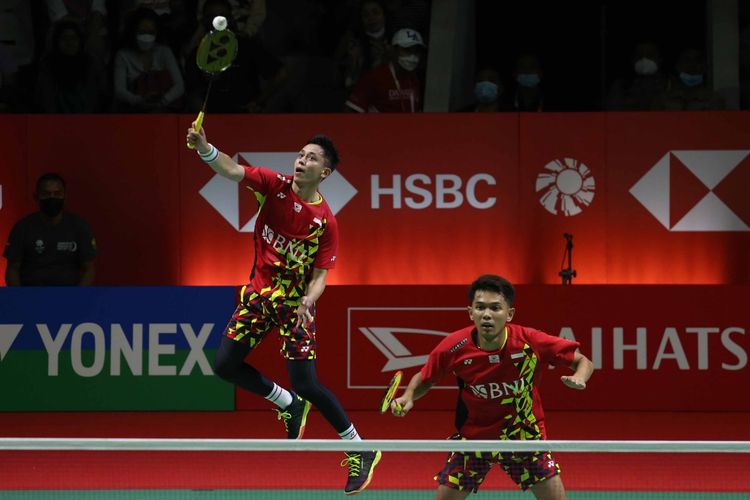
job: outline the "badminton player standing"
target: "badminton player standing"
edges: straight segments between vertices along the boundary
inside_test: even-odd
[[[564,384],[575,389],[584,389],[593,371],[593,363],[578,351],[579,343],[549,335],[534,329],[510,323],[515,311],[513,304],[515,292],[511,283],[496,275],[483,275],[470,285],[468,313],[474,324],[450,334],[437,345],[420,371],[413,376],[403,394],[391,403],[391,411],[398,416],[403,416],[413,408],[415,400],[421,397],[447,373],[454,374],[457,378],[460,393],[455,416],[457,432],[451,439],[508,440],[546,440],[543,410],[539,394],[540,379],[549,364],[568,366],[575,371],[573,375],[561,377]],[[446,464],[435,478],[439,483],[436,498],[441,500],[466,498],[472,491],[476,492],[493,464],[499,464],[521,489],[532,491],[537,499],[562,500],[566,498],[558,464],[549,452],[526,452],[450,453]]]
[[[324,291],[327,273],[335,264],[338,240],[336,219],[318,189],[321,182],[333,173],[340,159],[333,142],[325,136],[315,136],[302,148],[294,162],[292,175],[284,175],[262,167],[240,165],[206,141],[205,128],[197,132],[191,127],[187,134],[187,143],[195,147],[201,159],[220,175],[238,183],[254,194],[260,206],[255,225],[255,258],[250,282],[241,289],[240,302],[229,322],[217,353],[214,370],[218,376],[266,399],[278,406],[278,418],[284,422],[289,440],[302,438],[311,402],[318,409],[344,440],[360,440],[358,433],[333,393],[319,382],[316,371],[315,303]],[[244,362],[245,357],[274,329],[278,329],[282,342],[281,355],[285,358],[293,392],[284,389]],[[365,489],[381,456],[380,451],[347,453],[342,465],[348,466],[348,476],[345,492],[351,495]]]

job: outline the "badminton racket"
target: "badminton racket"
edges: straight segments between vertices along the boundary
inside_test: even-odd
[[[195,121],[194,129],[199,132],[203,122],[212,85],[215,76],[223,72],[230,67],[237,55],[238,43],[237,39],[234,33],[229,30],[225,29],[223,30],[213,30],[203,36],[199,45],[196,55],[196,63],[199,69],[209,75],[208,85],[201,109]],[[195,147],[191,144],[187,144],[188,148],[192,149]]]
[[[385,393],[382,400],[380,409],[381,413],[385,413],[388,409],[395,396],[397,390],[400,384],[403,374],[401,370],[398,370],[393,376],[390,381],[388,385]],[[400,411],[401,409],[400,405],[397,404],[397,410]]]

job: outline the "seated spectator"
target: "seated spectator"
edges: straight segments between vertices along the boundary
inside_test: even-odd
[[[146,8],[140,8],[132,12],[123,35],[123,46],[115,53],[114,68],[114,88],[115,112],[168,112],[182,111],[185,89],[183,77],[174,55],[169,47],[159,42],[159,18],[153,10]]]
[[[108,23],[108,14],[105,0],[46,0],[49,20],[53,25],[64,18],[71,18],[81,23],[87,36],[86,49],[94,58],[104,63],[109,62],[110,50]]]
[[[120,32],[124,31],[126,21],[132,12],[142,7],[151,9],[159,16],[160,39],[171,48],[174,54],[179,54],[185,41],[189,37],[192,26],[188,19],[186,2],[171,0],[121,0],[116,3],[118,11],[116,15]]]
[[[38,110],[45,113],[93,113],[101,110],[101,97],[105,94],[107,81],[104,67],[100,65],[98,60],[91,57],[84,49],[85,37],[82,28],[77,21],[63,19],[53,25],[48,51],[39,61],[36,88],[36,101]]]
[[[35,37],[34,33],[35,23],[31,6],[31,2],[20,0],[0,0],[0,111],[28,112],[31,107],[32,96],[35,74]]]
[[[650,110],[654,108],[656,99],[663,94],[667,87],[667,78],[662,70],[662,59],[658,47],[652,42],[641,42],[635,46],[632,58],[632,66],[633,73],[628,78],[620,78],[615,81],[610,89],[607,101],[607,110],[628,110],[632,111],[645,110]]]
[[[346,110],[356,112],[403,112],[408,113],[421,112],[423,108],[422,85],[418,71],[419,66],[424,54],[425,45],[419,32],[407,28],[398,31],[393,35],[392,44],[395,49],[395,61],[389,61],[376,67],[364,74],[352,91],[346,103]]]
[[[515,82],[511,94],[511,108],[516,111],[528,112],[531,111],[543,111],[544,105],[544,93],[542,85],[542,77],[543,73],[539,59],[535,54],[528,53],[519,55],[516,61],[516,65],[513,73]]]
[[[466,112],[495,112],[508,110],[507,106],[504,101],[504,87],[499,72],[495,67],[487,66],[479,70],[477,74],[473,91],[474,102],[471,105],[460,110]]]
[[[94,260],[96,253],[96,246],[94,237],[88,224],[82,217],[63,211],[66,194],[65,183],[61,176],[55,173],[46,173],[38,179],[34,196],[39,206],[39,211],[18,221],[11,230],[4,253],[8,263],[5,277],[7,286],[60,286],[91,285],[95,275]]]
[[[708,85],[706,79],[706,63],[704,53],[695,49],[686,49],[681,53],[675,66],[677,75],[669,80],[666,90],[655,102],[655,109],[668,111],[695,110],[718,110],[726,108],[723,97]]]
[[[250,38],[238,32],[228,0],[205,0],[202,22],[205,31],[210,31],[214,17],[220,15],[226,17],[229,29],[237,34],[238,47],[236,59],[228,69],[214,77],[206,109],[213,113],[241,113],[261,111],[269,99],[282,88],[287,76],[280,61],[264,49],[259,37]],[[195,63],[197,50],[197,46],[188,57],[185,68],[188,93],[188,110],[194,112],[200,110],[205,96],[210,76],[199,69]]]
[[[318,44],[304,37],[302,33],[290,33],[285,48],[285,55],[281,58],[286,76],[282,87],[269,96],[262,110],[269,113],[317,113],[340,112],[347,93],[343,85],[338,66],[333,57],[316,48]]]
[[[391,48],[389,41],[391,36],[389,30],[384,8],[380,0],[364,0],[360,5],[359,15],[354,26],[345,33],[340,43],[336,54],[344,79],[345,86],[349,91],[363,74],[376,66],[387,62]]]

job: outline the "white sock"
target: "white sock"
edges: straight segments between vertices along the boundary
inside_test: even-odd
[[[277,405],[279,408],[283,409],[287,407],[292,403],[293,399],[292,394],[288,391],[274,383],[274,386],[271,392],[264,398],[270,401]]]
[[[357,432],[355,428],[352,423],[349,428],[339,434],[341,438],[345,440],[349,440],[360,441],[361,439]]]

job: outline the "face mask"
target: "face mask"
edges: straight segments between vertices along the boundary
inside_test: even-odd
[[[498,87],[495,83],[488,81],[481,81],[476,83],[474,90],[474,94],[476,99],[479,103],[486,104],[491,103],[497,100],[498,92]]]
[[[64,203],[64,199],[60,198],[43,198],[39,200],[39,205],[42,212],[49,217],[55,217],[62,211]]]
[[[366,32],[366,36],[377,39],[382,37],[385,33],[385,28],[384,26],[381,30],[374,32]]]
[[[692,74],[681,72],[679,75],[680,79],[685,86],[692,87],[697,86],[703,84],[703,74]]]
[[[634,66],[634,70],[636,74],[641,75],[651,75],[655,74],[658,70],[658,64],[651,59],[644,57],[635,62]]]
[[[418,64],[419,64],[420,60],[419,56],[415,55],[407,55],[403,56],[398,56],[398,63],[404,70],[408,71],[412,71],[417,68]]]
[[[136,35],[136,44],[140,50],[144,51],[148,50],[152,48],[156,40],[156,36],[151,34],[140,34]]]
[[[517,83],[523,87],[532,88],[538,86],[540,82],[540,76],[536,73],[522,73],[517,75]]]

